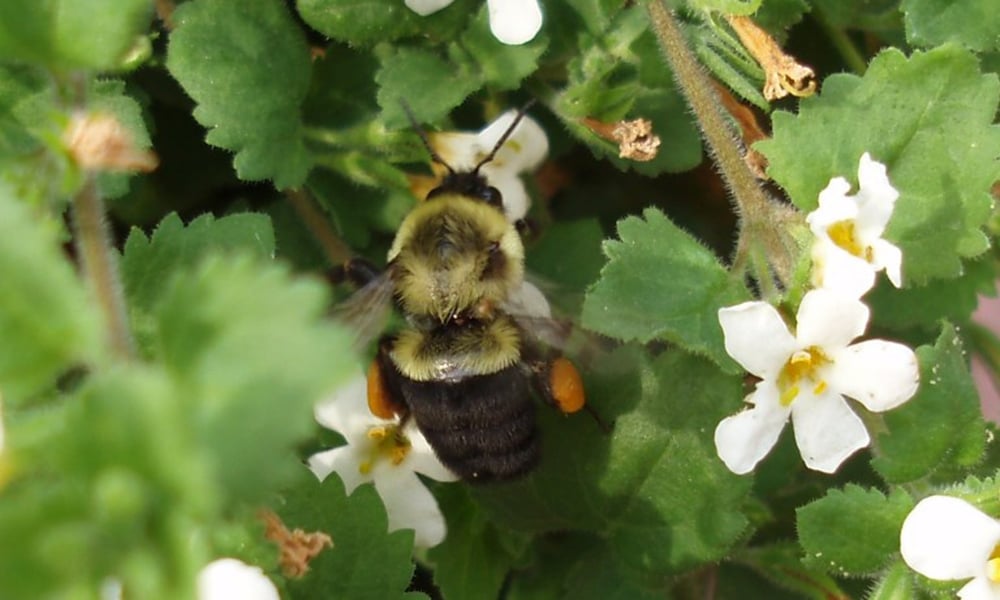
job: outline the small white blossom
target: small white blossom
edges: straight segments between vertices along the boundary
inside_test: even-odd
[[[512,223],[526,216],[530,203],[530,198],[519,174],[535,170],[542,163],[548,152],[548,142],[544,131],[539,124],[528,116],[524,116],[492,160],[481,167],[478,172],[501,193],[505,214]],[[510,110],[504,113],[478,133],[462,132],[444,132],[432,134],[430,142],[432,147],[445,162],[457,171],[472,169],[490,153],[516,117],[518,111]]]
[[[1000,600],[1000,523],[964,500],[946,496],[930,496],[920,501],[904,520],[900,535],[900,549],[903,559],[912,569],[929,578],[937,580],[958,580],[971,579],[957,594],[964,600]]]
[[[248,565],[234,558],[221,558],[210,563],[201,569],[197,578],[197,600],[281,600],[274,584],[259,567]]]
[[[509,45],[518,45],[526,43],[534,39],[541,27],[543,19],[540,6],[538,0],[487,0],[490,26],[491,31],[499,42]],[[421,16],[427,16],[451,4],[453,0],[405,0],[406,6]]]
[[[387,510],[389,530],[414,529],[416,547],[429,548],[443,541],[446,531],[444,519],[434,497],[417,476],[418,472],[438,481],[455,481],[458,477],[442,464],[412,420],[400,431],[397,420],[383,420],[371,414],[366,401],[367,380],[361,375],[329,399],[318,404],[314,413],[318,422],[344,436],[348,444],[309,457],[309,467],[321,480],[334,471],[340,476],[348,493],[352,493],[362,483],[372,482]]]
[[[772,449],[788,419],[792,420],[796,442],[807,468],[833,473],[847,457],[870,443],[869,434],[860,419],[849,407],[844,396],[855,399],[871,411],[880,412],[896,407],[912,397],[917,388],[919,375],[916,358],[912,350],[904,345],[876,339],[848,345],[866,330],[870,310],[858,300],[825,290],[813,290],[805,295],[798,310],[795,334],[791,333],[776,309],[766,302],[756,301],[720,309],[718,315],[725,337],[725,349],[745,370],[762,379],[746,400],[752,407],[721,421],[714,434],[718,453],[729,469],[738,474],[748,473]]]
[[[858,170],[859,191],[853,196],[848,195],[851,185],[842,177],[834,178],[820,194],[818,208],[807,216],[807,221],[817,238],[812,251],[814,264],[813,279],[816,286],[836,290],[859,298],[874,285],[875,273],[884,269],[892,284],[900,288],[902,255],[899,248],[882,238],[899,194],[889,182],[885,165],[873,160],[866,152],[861,158]]]

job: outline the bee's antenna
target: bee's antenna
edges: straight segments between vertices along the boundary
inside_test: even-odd
[[[482,166],[492,161],[497,153],[513,132],[525,115],[527,110],[535,103],[535,99],[531,99],[519,110],[512,123],[502,135],[494,146],[490,153],[478,163],[472,171],[472,173],[477,173]]]
[[[454,169],[437,154],[430,144],[428,136],[426,132],[416,120],[410,107],[406,101],[401,98],[400,103],[412,126],[417,133],[430,156],[433,162],[437,163],[445,167],[451,175],[455,174]]]

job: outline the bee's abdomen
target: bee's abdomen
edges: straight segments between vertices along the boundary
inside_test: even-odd
[[[473,482],[485,482],[511,479],[527,473],[537,464],[540,455],[534,408],[527,380],[515,364],[494,374],[469,377],[453,382],[418,382],[401,377],[400,385],[403,398],[417,424],[443,464],[464,479]]]

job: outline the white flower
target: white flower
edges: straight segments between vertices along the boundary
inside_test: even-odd
[[[514,222],[524,217],[530,204],[530,199],[519,174],[537,169],[548,153],[548,142],[544,131],[539,124],[528,116],[524,116],[492,160],[481,167],[478,172],[485,177],[489,184],[498,189],[501,194],[505,213],[510,221]],[[504,113],[478,133],[462,132],[445,132],[430,134],[430,144],[441,159],[457,171],[472,169],[490,153],[516,117],[518,111],[510,110]]]
[[[873,160],[867,152],[861,158],[858,170],[859,192],[853,196],[847,195],[851,186],[843,177],[834,178],[820,194],[818,208],[807,216],[807,221],[817,238],[812,251],[814,264],[813,278],[815,286],[839,290],[858,299],[873,286],[876,272],[885,268],[887,276],[896,287],[901,287],[901,267],[902,255],[899,248],[881,237],[891,216],[899,193],[889,182],[884,165]]]
[[[900,549],[903,559],[912,569],[929,578],[939,580],[973,579],[958,591],[958,596],[964,600],[1000,600],[1000,523],[964,500],[946,496],[930,496],[920,501],[904,520],[900,535]]]
[[[197,600],[280,600],[278,592],[272,581],[257,567],[246,564],[234,558],[221,558],[210,563],[200,570],[197,580]]]
[[[428,548],[438,544],[444,539],[446,531],[444,519],[434,497],[417,476],[418,472],[439,481],[455,481],[458,477],[443,466],[412,420],[400,431],[397,420],[383,420],[371,414],[366,401],[367,380],[360,375],[329,399],[318,404],[315,411],[317,422],[345,436],[347,445],[315,454],[309,458],[309,467],[321,480],[334,471],[340,476],[347,492],[351,493],[362,483],[372,482],[387,510],[389,530],[414,529],[416,547]]]
[[[542,25],[542,15],[538,0],[487,0],[491,33],[501,42],[510,45],[519,45],[529,42],[536,36]]]
[[[490,28],[494,36],[502,43],[510,45],[519,45],[529,42],[536,36],[542,25],[542,15],[538,0],[487,0]],[[453,0],[405,0],[406,6],[421,16],[427,16],[451,4]]]
[[[848,456],[869,444],[870,438],[861,420],[846,403],[844,396],[853,398],[872,411],[881,412],[902,404],[916,392],[919,376],[916,358],[912,350],[901,344],[875,339],[847,345],[866,330],[869,309],[858,300],[825,290],[812,290],[804,296],[798,311],[796,332],[791,333],[774,307],[760,300],[718,310],[719,318],[724,333],[726,351],[749,372],[762,379],[746,401],[754,406],[720,422],[714,434],[718,453],[729,469],[738,474],[748,473],[771,450],[788,419],[792,419],[796,442],[807,468],[833,473]]]
[[[404,0],[406,6],[414,12],[421,16],[427,16],[444,8],[451,4],[454,0]]]

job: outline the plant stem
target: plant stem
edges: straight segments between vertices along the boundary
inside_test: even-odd
[[[832,24],[822,6],[814,6],[812,14],[817,23],[830,40],[841,56],[847,66],[857,74],[863,75],[867,68],[867,63],[864,57],[857,48],[843,29]]]
[[[765,255],[780,280],[786,283],[790,280],[794,259],[789,252],[795,246],[785,239],[789,236],[788,227],[799,218],[798,213],[768,197],[744,160],[736,132],[732,129],[712,83],[690,49],[677,21],[661,0],[647,0],[646,5],[652,24],[665,58],[673,72],[679,88],[695,115],[708,151],[714,160],[732,196],[734,209],[739,219],[740,232],[734,264],[749,268],[756,258],[754,248],[759,245],[767,251]]]
[[[336,234],[330,226],[329,222],[312,200],[306,193],[300,190],[292,190],[284,194],[303,223],[320,245],[330,265],[340,265],[349,259],[353,254],[347,246]]]
[[[131,359],[135,354],[133,339],[129,328],[124,297],[117,267],[117,260],[110,242],[110,236],[104,214],[104,204],[97,190],[94,175],[88,174],[85,184],[72,201],[76,245],[85,276],[95,295],[106,322],[111,350],[118,358]]]

